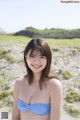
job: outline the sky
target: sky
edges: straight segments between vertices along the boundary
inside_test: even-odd
[[[61,0],[0,0],[0,28],[1,28],[6,31],[4,32],[10,33],[17,32],[17,31],[25,29],[27,27],[33,27],[38,29],[53,28],[58,28],[71,29],[75,29],[80,28],[80,5],[80,0],[74,0],[79,2],[79,3],[73,3],[75,2],[68,3],[63,2],[66,1],[64,0],[63,1],[62,3]],[[72,0],[67,0],[70,1]]]

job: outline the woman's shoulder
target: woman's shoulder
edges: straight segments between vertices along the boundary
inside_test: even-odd
[[[60,81],[61,80],[55,79],[57,78],[53,78],[49,80],[48,79],[47,85],[48,89],[52,92],[52,90],[58,90],[62,89],[62,85]]]
[[[25,77],[21,78],[23,79],[18,79],[15,81],[15,85],[14,85],[18,90],[20,88],[25,81]]]

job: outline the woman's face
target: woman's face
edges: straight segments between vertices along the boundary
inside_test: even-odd
[[[46,56],[41,55],[40,51],[36,50],[35,49],[32,53],[31,52],[31,50],[30,50],[27,55],[26,57],[26,61],[28,66],[33,72],[34,73],[38,73],[42,71],[46,66],[47,62]],[[30,52],[31,54],[31,55],[30,56]]]

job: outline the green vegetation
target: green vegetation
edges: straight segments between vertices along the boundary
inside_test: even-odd
[[[10,50],[0,49],[0,59],[2,59],[6,57],[7,53],[8,53],[12,52]]]
[[[63,73],[62,77],[63,75],[63,79],[67,79],[67,80],[71,78],[72,76],[71,72],[70,71],[67,71],[63,72]]]
[[[59,48],[52,48],[53,53],[54,52],[58,52],[59,50]]]
[[[58,29],[53,28],[49,29],[47,29],[47,28],[42,30],[33,28],[34,27],[28,27],[24,30],[22,30],[14,34],[14,35],[23,36],[35,37],[46,38],[53,38],[60,39],[58,38],[64,39],[65,38],[69,39],[76,38],[80,38],[80,29],[72,30]]]
[[[64,105],[64,109],[71,115],[74,117],[78,117],[79,114],[80,116],[80,110],[73,105],[68,103],[65,103]]]
[[[18,44],[23,43],[25,43],[23,44],[28,43],[28,41],[32,38],[22,36],[18,36],[8,35],[0,35],[0,44],[4,44],[2,45],[7,44],[5,45],[13,44],[17,43],[15,44],[20,43]]]
[[[13,93],[13,91],[11,89],[11,78],[9,77],[7,81],[7,77],[5,73],[4,73],[0,75],[0,107],[1,109],[4,105],[4,107],[8,107],[8,109],[11,109],[12,105],[13,97],[12,99]],[[4,80],[4,76],[6,76],[6,80]]]
[[[12,90],[11,93],[12,91],[11,95],[9,95],[2,100],[5,104],[4,106],[7,107],[10,112],[12,111],[13,98],[13,94],[12,96],[13,92]]]
[[[7,76],[5,75],[6,80],[4,80],[4,78],[1,74],[0,77],[0,90],[6,90],[10,89],[11,85],[10,79],[9,77],[7,81]]]
[[[78,49],[75,49],[75,47],[72,51],[72,55],[76,55],[78,53]]]
[[[76,90],[75,92],[75,89],[70,89],[72,88],[68,89],[69,93],[67,94],[65,100],[66,98],[67,102],[72,103],[78,101],[80,102],[80,92],[79,94]]]
[[[10,63],[14,63],[15,61],[14,57],[9,55],[6,57],[6,60],[10,62]]]
[[[8,107],[8,110],[11,111],[12,111],[12,107],[13,99],[13,91],[11,90],[3,90],[5,91],[0,91],[0,108],[3,108],[3,106],[6,107]]]
[[[80,47],[80,39],[70,39],[72,40],[68,39],[52,39],[48,38],[48,39],[43,38],[45,42],[46,41],[50,46],[50,47],[54,49],[54,48],[58,48],[58,49],[62,47]],[[4,44],[2,45],[6,44],[10,45],[8,44],[16,44],[14,43],[19,44],[23,44],[24,45],[28,43],[32,38],[21,36],[5,35],[0,35],[0,44]]]
[[[4,58],[11,63],[14,63],[15,61],[14,57],[10,55],[7,54],[11,52],[11,50],[9,50],[1,49],[0,52],[0,59],[3,59]]]
[[[12,95],[14,93],[10,90],[4,90],[0,91],[0,100],[4,99],[4,98]]]
[[[74,84],[74,87],[80,88],[80,82],[78,82]]]

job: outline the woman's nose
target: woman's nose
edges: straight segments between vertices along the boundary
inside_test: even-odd
[[[40,59],[35,59],[35,64],[39,64],[40,63]]]

